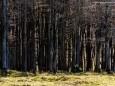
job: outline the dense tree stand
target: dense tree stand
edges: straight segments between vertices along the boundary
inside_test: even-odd
[[[36,73],[36,71],[43,72],[50,72],[55,74],[57,71],[66,72],[79,72],[94,71],[99,72],[104,71],[111,72],[111,71],[115,72],[115,15],[115,4],[110,2],[96,2],[96,0],[41,0],[1,0],[0,3],[0,68],[2,69],[2,73],[5,75],[8,69],[21,71],[25,72],[27,71],[31,72]]]

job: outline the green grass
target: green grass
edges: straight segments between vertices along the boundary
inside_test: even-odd
[[[76,73],[72,74],[71,72],[71,74],[67,73],[58,73],[54,75],[55,74],[44,73],[38,74],[40,73],[36,73],[36,75],[32,73],[26,72],[21,72],[9,70],[6,76],[5,77],[3,76],[0,77],[0,86],[115,86],[115,75],[113,74],[107,74],[106,72],[100,73],[93,73],[89,72],[85,73]]]

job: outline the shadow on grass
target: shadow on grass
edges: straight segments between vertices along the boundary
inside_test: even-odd
[[[0,76],[3,77],[10,77],[8,76],[13,77],[25,77],[32,76],[30,77],[35,76],[37,75],[35,73],[27,72],[21,72],[13,70],[0,70]]]
[[[0,76],[2,77],[6,77],[8,73],[9,72],[5,69],[1,69],[3,70],[0,70]]]
[[[82,76],[86,75],[84,76],[95,75],[104,75],[115,76],[115,73],[111,72],[110,73],[103,71],[101,73],[95,72],[87,72],[83,73],[85,72],[75,73],[62,72],[64,73],[61,72],[60,74],[60,72],[55,74],[51,73],[44,72],[40,74],[41,73],[35,72],[37,73],[27,72],[21,72],[13,70],[7,70],[3,69],[1,70],[0,71],[0,76],[3,77],[8,77],[6,76],[15,77],[26,77],[31,76],[32,77],[42,75],[47,76],[51,76],[49,75],[54,76],[60,76],[73,75],[78,76]]]

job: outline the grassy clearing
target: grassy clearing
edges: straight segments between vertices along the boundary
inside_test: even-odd
[[[44,73],[40,74],[38,73],[35,75],[31,73],[26,72],[26,73],[23,72],[11,71],[12,70],[8,71],[7,77],[5,77],[1,76],[0,79],[0,86],[115,86],[115,75],[113,74],[110,75],[105,73],[100,73],[102,74],[96,73],[89,73],[91,72],[83,73],[70,74],[62,73],[58,73],[54,75],[55,74]]]

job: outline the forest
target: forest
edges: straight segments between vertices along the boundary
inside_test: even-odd
[[[51,72],[56,73],[57,71],[68,72],[85,72],[90,71],[95,72],[93,71],[99,72],[103,71],[110,72],[115,72],[115,4],[114,0],[0,0],[0,69],[3,70],[8,70],[8,69],[26,72],[34,72],[32,73],[39,72]]]

